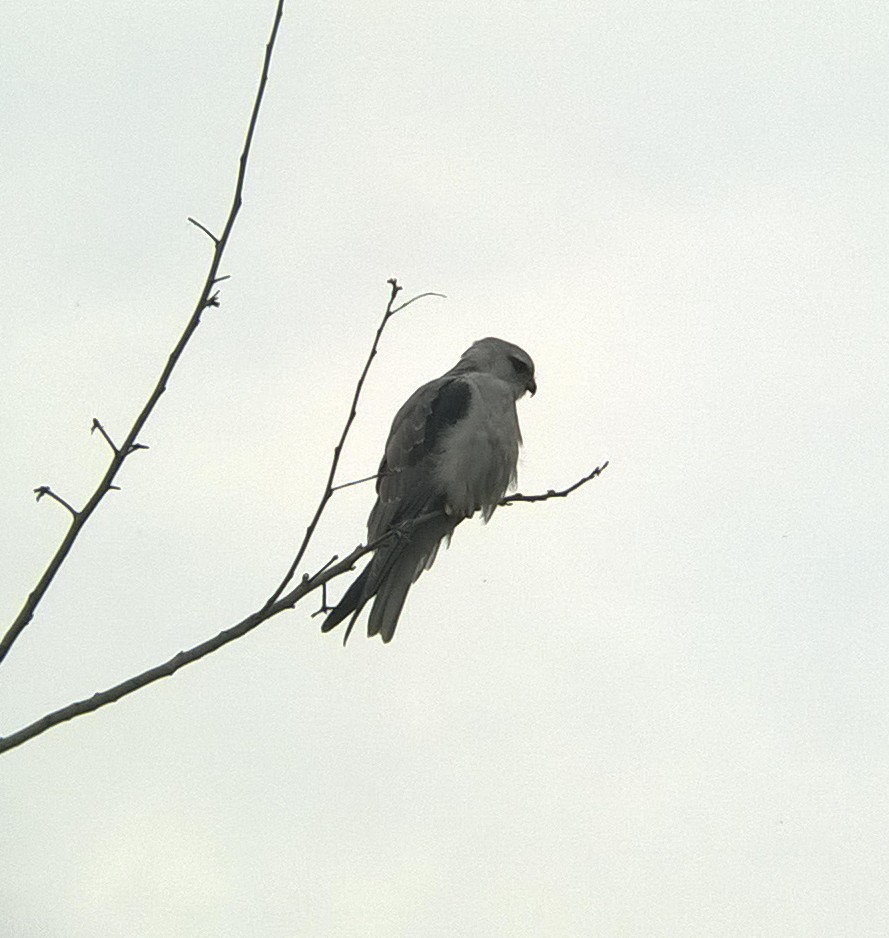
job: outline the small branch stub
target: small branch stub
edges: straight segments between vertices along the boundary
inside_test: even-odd
[[[119,455],[119,450],[99,420],[94,417],[92,423],[90,432],[92,434],[98,431],[112,450],[115,455]]]
[[[56,494],[47,484],[33,489],[38,503],[44,496],[49,497],[59,503],[69,511],[74,519],[78,519],[79,513],[67,500]]]
[[[219,245],[220,239],[213,234],[209,229],[195,219],[189,216],[187,220],[198,228],[203,232],[213,241],[215,245]]]

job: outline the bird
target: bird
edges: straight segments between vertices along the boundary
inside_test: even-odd
[[[473,343],[450,371],[416,389],[394,416],[376,479],[377,498],[367,521],[368,544],[383,538],[366,566],[322,623],[322,632],[329,632],[351,615],[344,637],[344,644],[364,607],[373,600],[368,619],[368,637],[379,635],[384,643],[391,642],[410,587],[433,564],[442,540],[449,542],[457,525],[479,512],[486,523],[509,488],[516,483],[517,460],[522,440],[515,403],[527,393],[536,394],[535,367],[531,358],[520,346],[489,336]]]

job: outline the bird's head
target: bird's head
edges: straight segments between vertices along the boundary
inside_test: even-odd
[[[495,337],[487,337],[477,341],[463,354],[460,364],[472,369],[489,373],[513,386],[516,400],[522,397],[527,390],[532,396],[536,393],[537,387],[534,375],[535,370],[533,361],[525,351],[518,346]]]

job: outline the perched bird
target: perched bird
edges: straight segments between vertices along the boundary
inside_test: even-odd
[[[376,482],[377,499],[368,519],[368,542],[375,541],[394,528],[396,532],[376,549],[371,560],[321,626],[323,633],[331,630],[351,615],[345,638],[365,605],[373,598],[368,624],[368,636],[379,635],[386,644],[392,639],[410,586],[433,563],[442,539],[450,539],[458,524],[479,510],[487,523],[507,489],[514,484],[521,437],[515,404],[526,392],[536,393],[533,361],[521,347],[491,336],[475,342],[449,372],[417,389],[395,415]]]

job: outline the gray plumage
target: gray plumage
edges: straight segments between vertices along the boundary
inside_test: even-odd
[[[346,637],[364,606],[373,598],[367,634],[380,636],[385,643],[391,641],[410,586],[434,561],[442,540],[450,538],[459,523],[479,510],[486,522],[509,487],[514,484],[521,437],[515,405],[525,392],[536,393],[533,361],[520,347],[490,336],[474,343],[449,372],[417,389],[394,416],[376,484],[377,500],[368,519],[368,540],[373,542],[395,527],[398,531],[375,551],[371,560],[324,621],[321,631],[328,632],[351,615]]]

